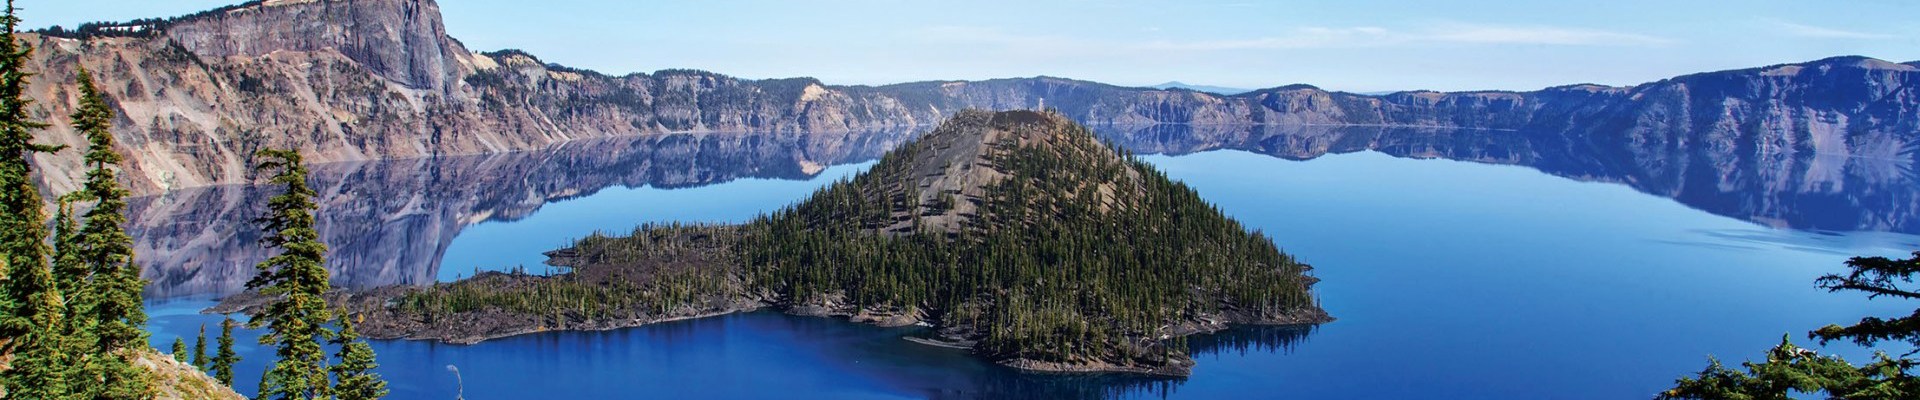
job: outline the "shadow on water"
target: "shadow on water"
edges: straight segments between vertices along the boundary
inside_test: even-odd
[[[977,384],[944,391],[930,391],[923,393],[930,398],[955,399],[994,398],[1098,399],[1129,398],[1163,398],[1174,394],[1187,379],[1111,374],[1055,374],[1027,373],[996,366],[991,373],[980,374]],[[1188,338],[1188,346],[1194,357],[1202,363],[1211,356],[1225,354],[1245,354],[1251,352],[1286,354],[1305,341],[1315,331],[1313,326],[1239,326],[1227,330]]]

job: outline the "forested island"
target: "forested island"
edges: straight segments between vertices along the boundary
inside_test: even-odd
[[[821,189],[805,201],[738,225],[645,225],[622,237],[593,235],[549,254],[552,263],[572,270],[551,276],[493,271],[452,283],[336,294],[337,300],[365,318],[359,327],[368,337],[418,339],[465,343],[539,331],[611,329],[773,307],[793,314],[836,317],[887,326],[930,325],[933,333],[910,341],[967,349],[1004,365],[1029,370],[1187,375],[1191,368],[1185,337],[1225,329],[1230,324],[1317,324],[1333,320],[1313,298],[1311,268],[1279,250],[1270,239],[1228,218],[1194,192],[1057,113],[967,111],[885,156],[871,170]],[[229,300],[227,307],[244,307],[247,295]]]

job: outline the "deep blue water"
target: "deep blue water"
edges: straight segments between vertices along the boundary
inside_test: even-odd
[[[1338,321],[1312,329],[1246,329],[1195,345],[1205,348],[1192,377],[1184,380],[1029,375],[984,364],[960,352],[901,342],[914,328],[890,329],[762,312],[612,331],[537,334],[463,346],[401,341],[374,342],[395,399],[452,399],[459,389],[449,365],[461,370],[467,399],[542,398],[965,398],[973,397],[1296,398],[1646,398],[1668,386],[1676,376],[1701,369],[1710,353],[1730,361],[1752,358],[1788,334],[1801,341],[1808,329],[1865,316],[1902,314],[1902,305],[1819,291],[1811,281],[1853,255],[1899,255],[1920,247],[1920,237],[1900,234],[1811,232],[1775,229],[1698,210],[1620,185],[1566,180],[1521,167],[1396,158],[1368,151],[1293,162],[1234,150],[1147,158],[1233,216],[1273,237],[1285,250],[1317,266],[1318,296]],[[470,274],[473,269],[536,264],[542,252],[596,230],[622,232],[643,221],[737,221],[803,198],[815,188],[867,165],[838,166],[808,181],[746,180],[688,189],[618,188],[552,204],[517,222],[487,222],[464,230],[450,245],[440,277]],[[196,315],[208,300],[175,300],[153,305],[154,343],[160,348],[219,317]],[[238,385],[243,394],[253,391],[267,354],[245,336]],[[1859,361],[1866,355],[1854,347],[1823,348]]]

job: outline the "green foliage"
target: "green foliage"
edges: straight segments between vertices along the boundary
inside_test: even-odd
[[[445,315],[497,308],[517,313],[535,315],[561,314],[595,318],[611,317],[616,312],[638,304],[652,304],[634,295],[638,289],[622,283],[607,285],[584,282],[572,274],[542,279],[533,284],[498,280],[471,280],[459,284],[436,287],[431,290],[410,295],[401,301],[401,306],[434,319]]]
[[[303,399],[322,398],[329,395],[329,383],[326,366],[327,357],[321,345],[335,334],[324,325],[331,317],[324,295],[330,288],[328,271],[324,267],[325,244],[321,243],[314,227],[314,193],[306,184],[307,172],[298,153],[293,150],[261,150],[257,156],[260,160],[255,171],[271,174],[268,183],[286,187],[285,192],[268,200],[266,215],[257,219],[264,231],[263,244],[281,251],[257,265],[257,274],[246,284],[248,288],[275,299],[247,322],[250,328],[268,328],[260,340],[261,344],[274,346],[278,359],[263,375],[258,399]]]
[[[374,352],[368,344],[360,339],[354,327],[354,320],[343,310],[337,323],[341,332],[332,343],[340,348],[336,356],[341,362],[331,368],[336,383],[333,390],[335,398],[339,400],[371,400],[383,397],[388,393],[387,384],[379,375],[373,372],[377,365]]]
[[[528,276],[523,269],[503,274],[484,274],[452,284],[438,285],[402,298],[399,306],[432,321],[453,314],[492,309],[524,314],[595,320],[633,317],[637,313],[661,314],[703,304],[708,296],[726,292],[735,270],[731,268],[694,262],[704,257],[731,257],[732,245],[738,241],[738,230],[733,227],[701,224],[676,224],[647,224],[635,229],[633,239],[616,239],[597,234],[581,239],[575,249],[603,263],[620,264],[642,263],[657,260],[672,260],[674,265],[643,272],[626,269],[608,271],[607,275],[590,278],[574,273],[545,277]]]
[[[1308,268],[1278,250],[1271,241],[1221,214],[1189,188],[1099,142],[1082,126],[1027,125],[1000,116],[959,115],[940,129],[978,129],[960,124],[990,124],[1002,130],[1044,130],[1039,134],[1003,136],[989,154],[991,165],[1009,176],[985,189],[977,211],[968,229],[946,232],[915,228],[902,235],[872,235],[871,230],[904,222],[920,226],[920,216],[954,207],[940,196],[926,208],[902,186],[913,173],[907,168],[920,153],[937,151],[924,139],[891,153],[861,177],[827,187],[806,201],[751,223],[747,257],[767,283],[799,299],[839,292],[860,305],[911,305],[946,311],[948,321],[990,327],[978,348],[987,354],[1050,361],[1147,357],[1115,344],[1164,334],[1163,325],[1225,310],[1225,304],[1265,313],[1313,305],[1300,276]]]
[[[1745,372],[1724,367],[1718,360],[1711,360],[1710,366],[1695,376],[1679,378],[1675,388],[1660,394],[1659,399],[1790,399],[1797,393],[1822,393],[1832,399],[1908,399],[1920,397],[1920,378],[1910,373],[1918,361],[1911,358],[1917,349],[1896,357],[1877,351],[1873,363],[1857,367],[1836,356],[1822,356],[1813,351],[1795,346],[1784,336],[1781,344],[1770,350],[1764,362],[1745,362]],[[1920,272],[1920,252],[1915,252],[1912,259],[1896,260],[1880,257],[1857,257],[1846,262],[1851,271],[1847,275],[1830,274],[1817,279],[1817,285],[1830,291],[1848,290],[1866,292],[1871,300],[1883,296],[1907,300],[1920,300],[1920,293],[1904,287]],[[1913,316],[1890,319],[1868,317],[1851,326],[1828,325],[1808,335],[1824,344],[1839,340],[1870,347],[1887,340],[1910,345],[1920,344],[1920,307]]]
[[[21,398],[61,398],[70,392],[68,382],[75,360],[66,337],[66,309],[48,258],[46,216],[42,208],[43,199],[33,181],[30,159],[36,154],[57,151],[58,147],[34,144],[32,131],[46,125],[33,119],[28,110],[30,100],[24,95],[30,74],[22,68],[30,61],[32,49],[14,37],[19,21],[12,2],[8,0],[4,15],[0,15],[0,61],[0,265],[6,280],[0,282],[0,337],[9,338],[0,349],[0,354],[12,354],[11,367],[0,378],[10,396]]]
[[[1920,274],[1920,252],[1914,252],[1914,258],[1897,260],[1880,257],[1856,257],[1847,262],[1851,272],[1844,276],[1832,274],[1821,277],[1816,281],[1819,286],[1832,292],[1847,290],[1865,292],[1870,299],[1885,297],[1911,301],[1920,299],[1920,292],[1903,286],[1911,284],[1916,274]],[[1867,316],[1851,326],[1830,325],[1814,331],[1809,337],[1818,338],[1823,345],[1832,341],[1849,341],[1862,346],[1872,346],[1884,341],[1900,342],[1914,349],[1905,355],[1912,356],[1914,351],[1920,351],[1920,307],[1914,313],[1906,316],[1889,319]]]
[[[93,83],[91,73],[83,69],[79,72],[78,86],[82,96],[81,106],[72,117],[75,128],[85,136],[89,144],[83,160],[89,168],[80,195],[94,204],[84,215],[85,223],[80,233],[84,242],[83,259],[91,268],[92,286],[98,301],[93,304],[92,317],[99,324],[100,348],[110,350],[141,346],[146,342],[145,324],[147,320],[142,303],[141,292],[146,282],[139,277],[139,268],[134,262],[131,237],[124,229],[127,190],[119,186],[117,169],[124,158],[115,150],[115,139],[109,129],[113,118],[111,107]]]
[[[237,323],[231,317],[223,319],[221,326],[221,333],[217,340],[217,350],[215,355],[211,360],[210,370],[217,381],[224,385],[232,386],[233,382],[233,366],[241,360],[234,348],[234,341],[233,330]]]
[[[58,198],[52,234],[53,240],[52,272],[56,282],[56,290],[61,293],[67,309],[64,315],[69,325],[67,334],[90,334],[93,328],[88,322],[91,301],[87,278],[91,275],[89,266],[81,259],[84,246],[73,216],[73,198],[78,196]],[[85,338],[75,338],[84,341],[91,341]]]
[[[190,359],[183,338],[176,337],[176,341],[172,345],[170,352],[171,356],[177,361],[184,363],[189,363]]]
[[[117,187],[115,167],[119,161],[109,130],[112,119],[111,107],[94,86],[89,71],[79,71],[80,105],[71,117],[74,128],[88,138],[90,146],[83,159],[90,168],[82,189],[60,200],[52,237],[47,236],[38,188],[33,184],[30,160],[34,154],[58,151],[59,147],[33,144],[32,131],[47,126],[31,119],[24,91],[30,74],[22,70],[33,50],[13,36],[19,21],[10,0],[0,21],[5,30],[0,46],[0,252],[6,278],[0,285],[0,337],[9,338],[0,354],[12,354],[11,368],[0,376],[12,398],[145,398],[153,394],[147,372],[128,361],[129,350],[146,348],[145,317],[140,295],[144,284],[132,262],[131,239],[123,232],[125,191]],[[92,202],[80,224],[74,220],[75,202]],[[52,260],[48,259],[48,242],[54,246]]]
[[[199,329],[192,351],[192,355],[190,364],[200,369],[206,369],[208,365],[208,361],[206,353],[206,326],[202,324]]]
[[[88,288],[86,279],[89,274],[87,265],[80,259],[83,246],[72,216],[72,202],[70,198],[59,198],[54,220],[52,270],[56,282],[55,286],[65,302],[66,309],[62,316],[65,326],[59,328],[62,351],[76,356],[86,354],[92,350],[95,324],[91,323],[89,316],[92,290]],[[88,364],[94,361],[94,357],[77,357],[74,371],[93,371]],[[76,380],[84,375],[74,375]]]
[[[124,229],[127,191],[118,185],[118,167],[123,158],[115,149],[115,141],[110,129],[113,118],[111,105],[97,88],[89,71],[81,69],[76,82],[80,95],[80,105],[70,117],[74,126],[89,142],[83,160],[88,169],[82,188],[72,195],[76,201],[92,201],[92,207],[83,214],[84,223],[78,232],[78,245],[74,252],[84,269],[74,269],[69,273],[84,274],[86,284],[72,292],[75,319],[85,322],[85,331],[91,343],[89,352],[100,356],[88,367],[90,379],[98,380],[96,397],[125,398],[146,396],[153,392],[150,372],[133,365],[123,357],[105,356],[145,348],[148,336],[142,294],[146,281],[139,276],[139,268],[134,262],[131,237]]]
[[[1876,361],[1864,367],[1856,367],[1838,356],[1824,356],[1792,344],[1783,336],[1781,344],[1770,350],[1765,362],[1744,362],[1747,373],[1727,368],[1716,359],[1710,360],[1710,365],[1696,376],[1679,378],[1675,388],[1660,394],[1660,399],[1791,399],[1794,393],[1826,393],[1830,399],[1908,399],[1915,393],[1920,393],[1920,380],[1904,372],[1911,368],[1911,362],[1894,359],[1883,353],[1876,354]]]

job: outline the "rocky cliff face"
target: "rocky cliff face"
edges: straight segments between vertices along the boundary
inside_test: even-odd
[[[938,121],[943,110],[907,110],[885,96],[849,93],[809,79],[749,81],[698,71],[672,71],[616,77],[552,66],[522,52],[473,53],[445,34],[433,0],[288,0],[257,2],[128,29],[143,33],[118,35],[28,34],[23,38],[38,49],[30,69],[39,73],[30,90],[37,116],[54,125],[42,135],[42,142],[84,145],[65,118],[78,102],[73,80],[80,68],[91,69],[118,112],[114,132],[128,155],[129,186],[138,194],[246,182],[252,152],[263,147],[296,147],[317,163],[482,154],[534,149],[582,138],[675,132],[847,132],[923,125]],[[77,151],[36,157],[46,185],[55,193],[72,190],[80,171]]]
[[[792,135],[926,127],[968,107],[997,110],[1049,107],[1087,124],[1308,124],[1417,126],[1558,132],[1574,139],[1628,148],[1612,155],[1662,168],[1685,168],[1683,154],[1706,153],[1764,163],[1816,153],[1834,159],[1866,157],[1912,161],[1920,134],[1919,66],[1855,57],[1685,76],[1631,87],[1575,85],[1530,92],[1408,92],[1372,97],[1296,85],[1225,96],[1188,90],[1131,88],[1048,77],[979,81],[922,82],[883,86],[831,86],[806,78],[752,81],[687,69],[615,76],[551,65],[522,52],[474,53],[446,35],[434,0],[276,0],[248,4],[128,29],[132,35],[27,34],[24,39],[37,48],[32,89],[36,114],[55,125],[43,134],[43,142],[82,144],[65,120],[75,101],[72,79],[78,67],[94,70],[120,113],[114,130],[129,156],[130,184],[137,193],[245,182],[250,154],[263,146],[298,147],[317,163],[491,153],[539,148],[580,138],[672,132],[773,132]],[[52,191],[70,191],[78,174],[78,151],[36,158]],[[1837,166],[1816,157],[1798,168],[1831,174]]]
[[[272,0],[256,5],[211,13],[169,25],[163,30],[164,37],[203,59],[257,58],[279,52],[335,52],[358,63],[377,76],[409,88],[436,91],[446,90],[471,70],[457,61],[466,51],[446,35],[437,4],[431,1],[370,1]]]

